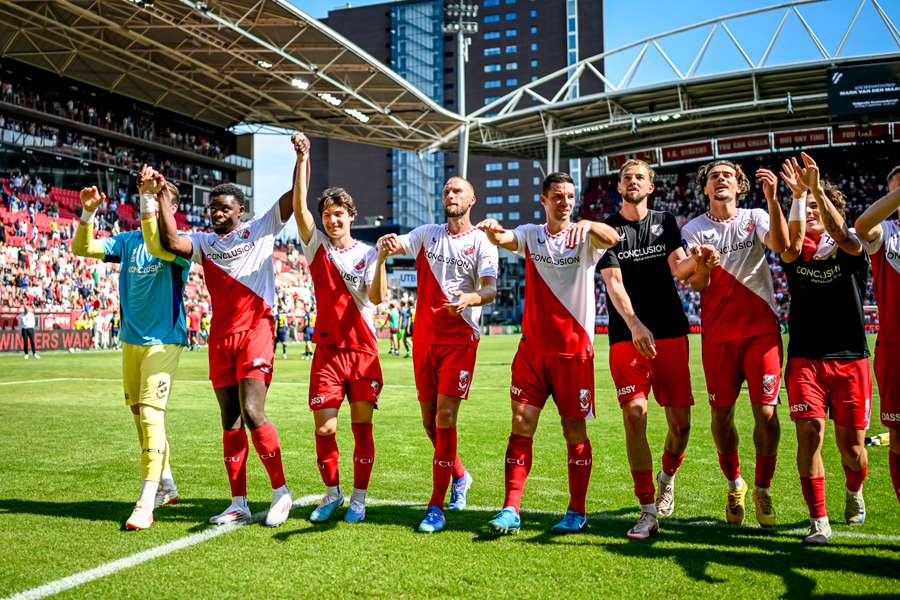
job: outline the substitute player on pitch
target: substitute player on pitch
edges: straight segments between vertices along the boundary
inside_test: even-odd
[[[471,182],[459,177],[451,177],[444,186],[442,197],[447,223],[419,226],[406,235],[387,234],[378,243],[391,253],[415,257],[418,285],[415,326],[413,333],[413,367],[424,429],[434,445],[432,497],[418,531],[435,532],[442,530],[446,523],[443,506],[448,486],[452,483],[449,510],[465,509],[472,478],[460,461],[457,450],[457,418],[461,402],[467,397],[474,372],[476,352],[480,336],[481,307],[493,301],[496,295],[498,254],[483,233],[472,226],[469,212],[477,200]]]
[[[592,468],[592,448],[587,434],[586,419],[594,417],[594,355],[593,338],[596,309],[594,274],[597,262],[606,249],[618,242],[619,235],[608,225],[588,221],[570,222],[575,200],[574,182],[567,173],[551,173],[543,181],[541,197],[547,220],[545,224],[526,224],[511,230],[504,229],[496,220],[488,219],[478,224],[492,243],[526,257],[525,299],[521,341],[512,365],[511,387],[512,427],[505,458],[506,492],[502,510],[488,523],[494,531],[513,534],[522,527],[519,512],[523,489],[531,467],[533,439],[541,412],[548,397],[552,395],[560,417],[568,452],[569,504],[563,519],[551,529],[558,533],[575,533],[586,528],[586,496]]]

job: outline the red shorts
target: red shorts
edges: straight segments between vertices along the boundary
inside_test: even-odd
[[[881,421],[884,426],[896,430],[900,430],[900,345],[889,346],[879,342],[876,346],[874,361],[874,369],[880,397],[880,409]]]
[[[413,361],[415,381],[418,393],[418,401],[424,403],[436,403],[438,395],[466,399],[468,395],[474,372],[477,346],[468,344],[430,344],[422,342],[413,345]]]
[[[350,402],[365,401],[377,405],[378,397],[383,385],[382,372],[377,354],[350,349],[341,349],[331,345],[318,344],[315,350],[311,368],[308,403],[311,410],[330,408],[338,409],[346,396]]]
[[[553,395],[560,416],[581,419],[594,418],[594,357],[586,358],[563,357],[542,355],[527,348],[520,344],[512,364],[510,396],[513,401],[543,408],[549,395]]]
[[[791,420],[814,418],[825,419],[828,413],[837,425],[857,430],[865,430],[869,427],[872,386],[868,358],[841,360],[793,358],[788,361],[785,374]]]
[[[613,344],[609,351],[609,360],[610,370],[616,389],[619,403],[624,404],[638,398],[648,398],[651,390],[658,404],[664,407],[688,407],[694,404],[691,388],[688,341],[686,336],[675,338],[656,340],[657,356],[653,359],[644,358],[630,341],[624,341]]]
[[[775,333],[753,337],[714,343],[702,341],[702,359],[710,405],[717,408],[728,408],[735,404],[743,383],[746,379],[751,403],[763,405],[777,405],[779,401],[779,393],[781,378],[783,357],[781,335]]]
[[[226,336],[209,339],[208,359],[209,363],[209,376],[214,389],[235,386],[242,379],[249,378],[262,379],[267,386],[271,383],[273,371],[274,345],[274,332],[272,320],[262,319],[253,328]]]

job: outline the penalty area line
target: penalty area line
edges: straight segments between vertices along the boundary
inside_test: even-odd
[[[79,586],[172,553],[233,532],[246,525],[258,522],[265,518],[266,511],[253,514],[251,521],[210,528],[102,565],[14,594],[0,600],[38,600]],[[709,521],[678,521],[672,520],[671,524],[683,527],[716,529],[736,533],[759,532],[759,528],[732,525]],[[877,541],[900,542],[900,535],[834,531],[834,537]],[[366,505],[375,506],[424,507],[425,502],[369,498]],[[633,522],[633,517],[603,513],[588,513],[588,521],[600,521]],[[299,497],[292,502],[295,509],[317,503],[321,496],[317,494]],[[558,516],[558,512],[542,510],[522,510],[523,514]],[[804,529],[775,530],[779,535],[792,536],[807,533]],[[497,507],[469,506],[469,510],[484,512],[494,511]],[[663,529],[667,519],[663,519]]]

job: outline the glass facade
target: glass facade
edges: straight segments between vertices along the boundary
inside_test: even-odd
[[[443,0],[428,0],[418,3],[404,4],[391,7],[391,56],[394,70],[437,103],[444,105],[444,71],[442,26],[443,18]],[[392,153],[393,219],[395,224],[411,228],[441,219],[441,193],[444,181],[444,157],[442,153],[424,154],[421,159],[415,152],[395,149]]]

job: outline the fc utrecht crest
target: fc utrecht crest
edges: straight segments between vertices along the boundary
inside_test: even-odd
[[[363,270],[365,266],[365,260],[364,258],[354,265],[354,270],[359,271]]]
[[[458,381],[459,389],[464,391],[467,390],[470,383],[471,375],[470,371],[464,370],[459,371],[459,379]]]
[[[652,225],[650,229],[652,234],[656,237],[659,237],[663,232],[663,226],[661,223],[657,223]]]
[[[246,229],[240,234],[240,238],[243,240],[247,240],[250,236],[250,229]]]
[[[475,253],[475,247],[471,245],[466,247],[463,250],[463,254],[466,256],[470,256]]]
[[[777,391],[778,383],[778,376],[773,374],[765,374],[762,379],[763,387],[763,395],[766,397],[770,397],[774,396]]]

